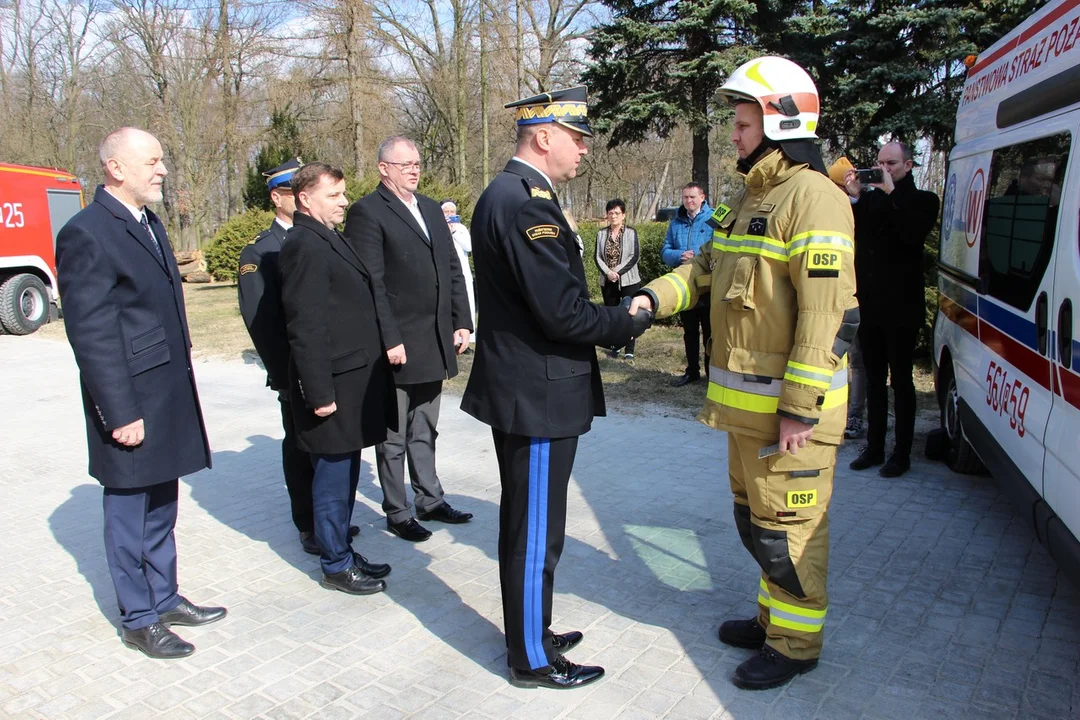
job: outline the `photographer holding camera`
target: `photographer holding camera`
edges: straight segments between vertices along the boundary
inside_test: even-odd
[[[922,267],[923,245],[938,216],[939,200],[935,193],[917,189],[911,173],[914,163],[911,148],[902,142],[889,142],[882,147],[877,157],[881,178],[865,170],[849,170],[844,177],[844,186],[851,199],[855,223],[855,266],[861,318],[858,334],[866,370],[868,422],[867,445],[850,466],[855,471],[883,464],[878,474],[884,477],[898,477],[909,469],[915,417],[915,390],[913,380],[913,356],[919,332],[925,323],[924,277]],[[894,451],[886,462],[885,454],[888,408],[886,381],[891,374],[896,422]]]

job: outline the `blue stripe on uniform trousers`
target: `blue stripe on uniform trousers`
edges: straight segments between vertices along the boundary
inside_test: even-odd
[[[543,645],[543,606],[544,580],[543,576],[547,552],[547,528],[548,482],[550,447],[550,440],[545,438],[530,438],[530,459],[528,507],[528,528],[524,585],[523,626],[526,650],[532,670],[549,665]]]
[[[551,645],[550,625],[554,573],[564,545],[567,489],[579,438],[536,438],[503,432],[493,427],[492,433],[499,466],[501,486],[499,544],[500,579],[509,665],[522,670],[541,668],[550,664],[556,655]]]

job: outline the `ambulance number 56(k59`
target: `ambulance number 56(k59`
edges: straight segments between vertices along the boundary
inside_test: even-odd
[[[987,395],[986,403],[994,411],[998,412],[999,417],[1008,417],[1010,428],[1016,431],[1019,437],[1024,437],[1026,431],[1024,421],[1030,394],[1029,388],[1018,378],[1011,381],[1008,378],[1008,371],[991,359],[986,376]]]

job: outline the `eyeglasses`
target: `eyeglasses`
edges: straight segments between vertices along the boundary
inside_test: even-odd
[[[406,162],[382,161],[386,164],[397,166],[404,171],[410,171],[412,170],[421,171],[421,165],[418,161]]]

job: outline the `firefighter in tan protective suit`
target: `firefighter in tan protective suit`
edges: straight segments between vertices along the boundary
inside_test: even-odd
[[[713,217],[714,236],[691,261],[646,286],[633,303],[667,317],[696,304],[701,293],[710,293],[712,331],[707,399],[699,420],[728,434],[729,481],[734,495],[734,518],[743,543],[762,568],[756,618],[723,622],[718,635],[723,643],[761,650],[735,670],[734,683],[753,690],[774,687],[817,666],[827,608],[828,516],[836,454],[845,429],[847,390],[846,353],[858,327],[853,260],[853,221],[849,200],[828,178],[815,141],[820,102],[813,81],[801,67],[781,57],[763,57],[740,66],[719,91],[735,104],[733,140],[746,186],[728,205],[718,204]]]

